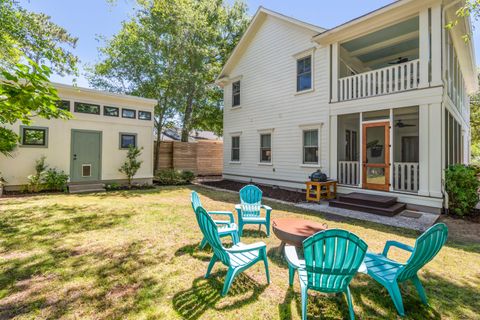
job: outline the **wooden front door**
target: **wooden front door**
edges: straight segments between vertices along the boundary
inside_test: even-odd
[[[363,124],[363,188],[367,189],[388,191],[390,184],[390,122],[376,122],[374,123]]]

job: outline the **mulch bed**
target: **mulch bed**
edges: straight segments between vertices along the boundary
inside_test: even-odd
[[[285,201],[295,203],[304,202],[306,198],[306,194],[303,192],[299,192],[281,189],[259,184],[253,184],[260,188],[263,192],[263,196],[271,198]],[[250,183],[243,183],[234,181],[226,180],[220,180],[216,181],[201,181],[200,184],[201,184],[218,188],[236,191],[238,192],[240,189]]]

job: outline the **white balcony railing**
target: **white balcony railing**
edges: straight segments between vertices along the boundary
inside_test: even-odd
[[[359,185],[359,171],[360,165],[358,161],[339,161],[338,164],[338,181],[340,184],[351,185]]]
[[[420,61],[417,59],[402,64],[398,64],[383,68],[355,75],[342,78],[338,80],[338,100],[343,101],[394,93],[418,88],[419,82],[419,75]]]
[[[393,164],[393,189],[395,190],[409,192],[417,193],[419,188],[419,163],[415,162],[397,162]]]

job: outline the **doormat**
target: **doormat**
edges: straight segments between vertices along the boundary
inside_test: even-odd
[[[405,217],[418,219],[419,218],[423,215],[417,212],[406,210],[404,211],[400,214],[400,216],[404,216]]]

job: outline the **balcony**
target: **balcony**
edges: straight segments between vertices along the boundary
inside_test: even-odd
[[[428,48],[424,47],[421,43],[427,35],[420,28],[418,15],[400,22],[344,42],[335,43],[332,53],[332,102],[340,102],[391,94],[412,90],[428,84],[429,72],[428,66],[429,62]]]
[[[376,96],[417,89],[420,81],[419,74],[420,63],[419,58],[411,61],[358,74],[342,78],[338,80],[338,101],[343,101]]]

